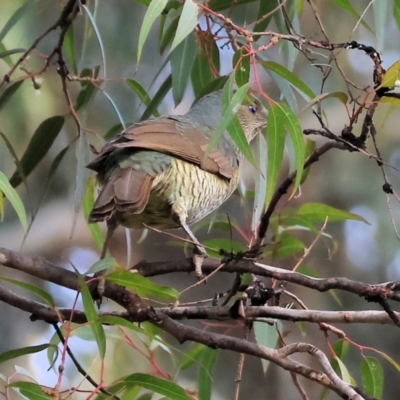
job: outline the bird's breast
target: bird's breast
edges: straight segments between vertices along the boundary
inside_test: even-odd
[[[202,219],[216,209],[229,198],[238,185],[240,177],[239,166],[235,171],[233,176],[230,180],[220,176],[203,170],[196,165],[179,159],[174,159],[169,168],[155,177],[152,187],[148,203],[141,214],[133,215],[125,214],[118,217],[120,223],[125,226],[132,228],[143,228],[143,224],[162,229],[178,228],[180,225],[173,217],[171,210],[172,205],[177,202],[184,206],[187,212],[187,223],[192,224]]]

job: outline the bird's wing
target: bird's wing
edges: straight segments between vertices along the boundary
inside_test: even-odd
[[[130,168],[119,169],[118,172],[110,176],[109,180],[104,184],[89,216],[89,222],[96,222],[109,219],[115,211],[128,212],[131,214],[140,214],[144,209],[148,202],[154,178],[142,171],[137,171]]]
[[[231,159],[218,148],[214,148],[209,155],[205,157],[207,147],[210,139],[210,135],[207,136],[204,132],[187,122],[178,120],[171,117],[162,117],[145,121],[134,125],[123,132],[119,138],[113,144],[110,143],[103,149],[109,153],[110,144],[115,148],[130,148],[145,149],[167,154],[174,156],[197,165],[204,170],[212,173],[219,174],[227,178],[231,178],[237,166]],[[102,156],[103,150],[99,156]]]

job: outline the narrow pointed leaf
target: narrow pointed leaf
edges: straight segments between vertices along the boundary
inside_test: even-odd
[[[53,299],[51,295],[42,289],[38,287],[28,283],[8,278],[2,277],[0,277],[0,279],[20,287],[24,289],[29,291],[39,297],[52,307],[56,307]]]
[[[107,281],[109,281],[133,290],[140,296],[143,297],[152,296],[171,301],[178,300],[179,294],[175,289],[165,286],[157,285],[150,280],[136,273],[131,273],[125,270],[111,273],[106,276]]]
[[[124,378],[125,382],[130,385],[137,385],[144,388],[167,397],[168,398],[176,400],[191,400],[186,394],[183,388],[174,383],[173,382],[145,374],[135,373]]]
[[[295,181],[293,186],[292,197],[299,187],[301,182],[304,167],[305,157],[305,144],[302,129],[297,117],[289,107],[284,104],[279,104],[282,114],[284,118],[284,123],[292,142],[294,150],[296,175]]]
[[[75,182],[74,201],[74,212],[72,221],[71,232],[70,236],[72,237],[76,224],[78,216],[83,200],[85,193],[88,177],[90,173],[86,167],[89,162],[89,158],[90,150],[88,141],[86,135],[81,132],[80,133],[76,147],[77,166]]]
[[[364,357],[361,366],[361,372],[363,385],[365,393],[375,398],[382,398],[384,377],[382,367],[380,363],[376,358],[372,357]]]
[[[320,203],[306,203],[299,208],[297,214],[298,215],[306,217],[310,220],[315,221],[324,222],[327,217],[329,222],[336,221],[351,220],[355,220],[363,222],[369,224],[365,219],[358,215],[342,210]]]
[[[197,51],[196,40],[194,34],[189,34],[172,52],[170,56],[172,83],[172,91],[175,105],[178,105],[182,100],[186,89]]]
[[[34,5],[37,1],[38,0],[28,0],[16,10],[5,24],[0,32],[0,42],[1,42],[14,25],[23,17],[29,7]]]
[[[270,21],[271,21],[273,15],[271,13],[279,4],[278,5],[278,0],[269,0],[267,1],[260,1],[259,4],[259,10],[257,20],[261,20],[255,25],[254,30],[254,32],[261,32],[265,30],[268,26]]]
[[[279,75],[286,80],[295,88],[300,92],[306,95],[309,99],[313,99],[316,96],[310,87],[300,79],[292,72],[290,71],[282,65],[271,61],[261,61],[261,65],[268,70],[272,71]]]
[[[164,52],[166,48],[172,41],[175,35],[179,21],[179,16],[172,20],[167,28],[160,41],[160,45],[159,47],[161,56]]]
[[[256,343],[260,346],[263,346],[270,349],[274,349],[276,347],[277,341],[279,337],[278,332],[278,328],[274,325],[272,326],[263,322],[254,322],[254,331]],[[270,361],[261,358],[263,369],[265,375],[270,364]],[[280,325],[280,320],[275,322]]]
[[[25,382],[22,381],[18,382],[13,382],[7,385],[7,387],[15,388],[19,389],[20,393],[24,396],[30,400],[50,400],[55,397],[52,397],[44,393],[44,392],[38,384],[30,382]]]
[[[77,97],[75,108],[76,111],[89,104],[93,97],[97,88],[89,81],[82,81],[81,86],[82,84],[82,89]],[[81,72],[80,77],[91,78],[89,77],[97,78],[100,68],[101,67],[97,66],[93,68],[86,68]]]
[[[199,369],[198,378],[198,392],[199,400],[211,400],[212,388],[212,372],[215,366],[219,353],[219,351],[208,347],[202,352],[201,356],[200,361],[202,368]]]
[[[285,139],[285,127],[280,108],[276,105],[272,105],[269,110],[266,134],[267,138],[268,153],[267,164],[267,192],[265,202],[266,206],[268,206],[271,200],[278,181],[283,159]]]
[[[170,74],[165,80],[156,93],[153,98],[149,105],[147,107],[140,119],[142,121],[148,119],[151,115],[155,115],[155,112],[157,112],[157,108],[158,106],[165,97],[171,88],[172,86],[172,78]]]
[[[33,354],[39,352],[40,352],[46,349],[51,345],[47,343],[45,343],[45,344],[33,346],[24,347],[24,348],[15,349],[1,353],[0,356],[0,363],[22,356],[29,354]]]
[[[144,44],[147,38],[151,28],[156,18],[160,16],[165,7],[167,3],[167,0],[152,0],[148,7],[148,8],[144,17],[141,29],[139,35],[138,48],[137,63],[139,63],[141,56]]]
[[[102,259],[101,259],[93,264],[85,273],[84,275],[86,276],[90,274],[98,273],[98,272],[106,270],[114,266],[116,262],[114,258],[112,257],[106,257]]]
[[[43,121],[35,131],[29,143],[27,148],[20,161],[21,166],[26,178],[31,173],[47,153],[61,130],[64,123],[64,117],[56,116]],[[15,188],[23,181],[19,171],[17,169],[10,179],[10,184]]]
[[[349,0],[332,0],[333,3],[347,11],[358,21],[360,18],[360,16]],[[361,24],[373,34],[374,34],[374,32],[366,22],[362,18],[361,23]]]
[[[237,110],[242,103],[248,91],[249,83],[239,88],[233,95],[227,107],[223,110],[222,119],[219,126],[217,128],[213,133],[213,136],[209,143],[205,152],[205,159],[218,142],[223,134],[228,128],[236,114]],[[231,137],[234,141],[243,142],[244,133],[237,130],[233,124],[232,132],[234,132],[235,137]],[[233,93],[234,90],[228,89],[228,93]],[[242,148],[247,151],[244,145]],[[228,79],[227,84],[230,83]],[[241,152],[243,150],[240,147]],[[224,92],[222,96],[224,97]]]
[[[378,87],[383,87],[394,88],[396,83],[396,81],[400,81],[400,60],[398,61],[397,61],[389,67],[384,76],[381,85]]]
[[[241,87],[249,82],[250,72],[250,57],[248,53],[243,46],[235,52],[233,59],[233,68],[235,72],[235,80],[238,86]]]
[[[198,6],[191,0],[186,0],[184,3],[174,39],[171,46],[171,51],[175,49],[194,29],[198,22]]]
[[[82,7],[85,11],[88,16],[89,19],[95,32],[95,35],[97,39],[100,49],[102,58],[103,66],[103,77],[105,80],[107,76],[106,69],[106,60],[104,47],[98,27],[94,17],[91,13],[89,8],[86,5],[82,4]]]
[[[398,0],[394,0],[393,3],[393,14],[397,27],[398,30],[400,30],[400,1]]]
[[[23,80],[12,83],[9,87],[8,85],[7,89],[0,95],[0,111],[5,106],[8,101],[14,94],[18,89],[24,81]]]
[[[150,104],[152,99],[150,97],[146,91],[140,83],[135,80],[131,79],[127,79],[126,81],[131,88],[133,89],[140,99],[147,108]],[[159,116],[159,113],[156,108],[153,113],[155,117]]]
[[[106,340],[104,331],[102,326],[99,320],[90,292],[84,279],[81,275],[78,275],[79,284],[85,313],[86,316],[93,334],[98,346],[99,352],[101,359],[104,359],[105,354],[106,350]]]
[[[77,76],[78,73],[76,56],[75,47],[74,25],[72,24],[71,24],[68,29],[64,40],[63,49],[65,53],[71,67],[73,73]]]
[[[9,201],[15,210],[17,214],[23,228],[25,233],[27,229],[27,221],[26,212],[23,204],[20,198],[15,190],[11,185],[6,176],[0,171],[0,192],[2,192]]]
[[[374,1],[372,4],[374,17],[375,29],[376,36],[377,40],[377,48],[380,53],[384,52],[385,37],[387,34],[387,28],[389,21],[387,21],[389,2],[385,1]]]
[[[95,189],[96,181],[94,177],[88,179],[85,193],[82,204],[85,220],[88,221],[89,214],[93,208],[94,204],[94,196],[93,194]],[[100,225],[96,223],[88,224],[91,234],[95,244],[96,244],[97,248],[102,249],[104,242],[105,238],[99,226]]]
[[[256,154],[256,162],[259,167],[259,171],[256,171],[255,184],[254,207],[253,205],[252,221],[251,228],[254,232],[264,211],[265,202],[266,200],[267,188],[267,158],[268,160],[267,151],[268,147],[264,135],[259,134],[255,140],[256,142],[255,150]]]

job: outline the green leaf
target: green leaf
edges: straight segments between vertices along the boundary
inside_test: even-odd
[[[360,20],[360,16],[355,9],[349,0],[332,0],[333,4],[334,3],[338,6],[349,12],[357,21]],[[362,19],[361,24],[373,34],[375,33],[373,31],[366,22]]]
[[[179,21],[179,16],[172,20],[162,37],[160,41],[160,44],[159,48],[161,56],[163,54],[166,48],[172,41],[176,32]]]
[[[165,80],[156,93],[153,98],[149,105],[147,107],[140,119],[140,121],[142,121],[148,119],[151,115],[155,115],[155,112],[157,112],[157,108],[158,106],[165,97],[171,88],[172,86],[172,78],[170,74]]]
[[[198,392],[199,400],[210,400],[212,392],[212,372],[215,366],[216,361],[220,351],[207,347],[202,353],[200,361],[202,368],[199,369],[198,378]]]
[[[94,205],[94,196],[93,196],[96,184],[96,180],[93,176],[92,178],[88,179],[85,193],[83,199],[82,206],[84,215],[86,221],[88,221],[89,215]],[[96,223],[88,224],[94,242],[99,249],[103,248],[105,238],[99,226],[100,225]]]
[[[352,384],[352,378],[346,366],[339,357],[336,360],[338,364],[340,372],[340,375],[343,381],[349,384]]]
[[[260,1],[259,4],[259,10],[257,18],[257,20],[260,20],[254,27],[254,32],[261,32],[265,30],[268,26],[272,18],[272,14],[269,14],[279,5],[278,0],[269,0],[267,1]],[[261,20],[260,19],[268,14],[268,17],[264,18]]]
[[[262,61],[261,64],[263,67],[274,72],[279,75],[287,81],[296,89],[301,93],[305,94],[308,98],[312,99],[316,97],[316,96],[309,86],[306,84],[293,73],[286,68],[280,64],[270,61]]]
[[[106,142],[107,141],[111,139],[124,130],[124,128],[121,123],[118,123],[110,128],[106,133],[103,138]],[[127,123],[128,126],[132,124],[133,123]]]
[[[284,120],[284,124],[289,134],[294,149],[295,159],[296,178],[293,186],[292,197],[299,187],[301,182],[303,171],[305,159],[305,144],[302,129],[297,117],[289,107],[284,104],[279,104],[280,109],[282,116]]]
[[[106,349],[106,340],[104,331],[102,325],[99,321],[98,315],[95,309],[94,303],[87,285],[84,279],[81,275],[78,275],[79,285],[83,303],[85,314],[99,349],[99,355],[103,361],[105,355]]]
[[[209,8],[213,10],[214,11],[220,11],[226,9],[230,9],[234,5],[246,4],[251,3],[258,1],[259,0],[235,0],[234,3],[230,0],[211,0],[209,3]]]
[[[208,83],[196,96],[196,97],[193,103],[194,104],[201,98],[208,94],[221,89],[225,86],[227,81],[229,78],[229,76],[221,76]]]
[[[51,295],[42,289],[38,287],[31,284],[4,277],[0,277],[0,280],[2,280],[13,284],[31,292],[39,297],[52,307],[56,307],[53,299]]]
[[[148,94],[141,84],[135,80],[131,79],[127,79],[126,81],[128,84],[135,92],[146,107],[149,107],[151,100],[150,96]],[[157,117],[160,115],[156,108],[153,113],[154,116]],[[107,134],[105,137],[106,138]]]
[[[39,352],[40,352],[46,349],[51,345],[47,343],[41,345],[31,346],[26,347],[12,350],[4,352],[0,354],[0,363],[2,363],[15,358],[29,354],[33,354]]]
[[[348,101],[348,97],[346,93],[342,92],[334,92],[330,93],[323,93],[313,98],[313,100],[308,103],[298,114],[300,114],[304,112],[314,105],[323,101],[327,99],[333,98],[338,100],[344,104],[345,105],[346,105]]]
[[[227,105],[223,110],[221,122],[214,132],[205,152],[204,158],[206,158],[219,141],[221,137],[231,123],[236,114],[237,110],[242,103],[248,91],[249,84],[244,85],[237,90],[232,96],[233,91],[230,87],[232,84],[233,80],[229,79],[225,84],[222,96],[223,98],[223,108],[227,103]],[[236,144],[243,143],[244,132],[237,131],[235,125],[231,125],[233,134],[232,138]],[[239,148],[244,154],[243,149],[251,154],[251,151],[246,149],[245,147]],[[229,102],[224,104],[224,96]],[[248,147],[247,139],[244,139],[246,142]]]
[[[324,222],[327,217],[329,222],[335,221],[350,220],[355,220],[364,222],[370,224],[363,218],[355,214],[342,210],[320,203],[306,203],[299,208],[297,214],[301,216],[307,217],[309,220],[314,221]]]
[[[15,190],[11,185],[6,176],[0,171],[0,190],[10,202],[17,214],[25,233],[27,229],[27,221],[26,212],[23,204],[20,198]]]
[[[17,48],[9,50],[5,50],[5,49],[2,43],[0,43],[0,59],[2,58],[6,58],[9,60],[4,60],[8,63],[7,64],[13,63],[11,62],[11,58],[9,58],[9,56],[14,54],[23,53],[25,52],[25,49],[19,48]]]
[[[306,139],[305,142],[305,159],[309,159],[307,158],[314,152],[316,147],[316,143],[314,140]],[[303,184],[306,180],[308,176],[310,169],[310,167],[307,167],[307,168],[303,170],[303,176],[302,174],[301,184]]]
[[[7,137],[1,132],[0,131],[0,135],[4,142],[13,160],[16,165],[17,170],[23,178],[24,181],[26,185],[26,183],[23,169],[16,153],[11,143]],[[29,189],[27,184],[26,188],[28,196],[29,198]]]
[[[172,399],[177,400],[191,400],[186,394],[183,388],[172,382],[159,378],[145,374],[135,373],[124,378],[124,382],[130,385],[137,385],[144,388],[156,393],[160,394]]]
[[[31,173],[47,153],[61,130],[64,123],[64,117],[58,116],[49,118],[41,123],[34,133],[29,143],[27,148],[20,161],[21,166],[23,170],[25,179]],[[17,169],[10,179],[10,184],[15,188],[23,181],[20,173]]]
[[[167,0],[152,0],[148,8],[144,17],[141,29],[139,35],[138,48],[137,63],[139,64],[144,44],[147,38],[150,31],[151,27],[156,19],[160,16],[164,9],[167,3]]]
[[[35,5],[33,4],[37,2],[37,0],[31,0],[27,1],[14,12],[10,18],[5,24],[0,32],[0,42],[1,42],[14,25],[23,17],[29,7]]]
[[[267,164],[267,187],[265,204],[269,205],[279,178],[280,171],[283,159],[285,139],[285,129],[283,117],[278,106],[273,104],[269,109],[266,134],[267,138],[268,153]]]
[[[103,77],[105,80],[107,76],[106,69],[106,60],[104,47],[99,30],[94,17],[91,13],[89,8],[86,5],[82,4],[82,7],[85,11],[90,21],[95,32],[95,35],[97,39],[100,49],[102,58],[103,68]]]
[[[241,87],[249,82],[250,72],[250,57],[247,50],[243,47],[235,52],[233,59],[233,68],[235,72],[235,80],[238,86]]]
[[[112,257],[106,257],[102,259],[101,259],[93,264],[84,274],[84,276],[100,272],[101,271],[107,270],[114,266],[116,262],[114,258]]]
[[[400,0],[394,0],[393,3],[393,14],[397,27],[398,30],[400,30]]]
[[[172,90],[175,106],[179,104],[182,100],[187,87],[189,78],[193,65],[196,56],[197,48],[195,36],[193,34],[189,34],[172,52],[170,56],[172,83]]]
[[[377,47],[380,53],[384,51],[384,47],[385,37],[387,34],[387,27],[389,22],[387,19],[389,2],[381,2],[383,1],[377,2],[376,1],[372,3],[374,18],[375,26],[375,30],[377,41]]]
[[[78,217],[79,212],[82,205],[86,190],[87,182],[90,173],[86,166],[88,165],[90,156],[90,149],[88,140],[86,135],[82,132],[80,132],[76,146],[75,152],[77,161],[76,167],[75,186],[73,201],[74,208],[74,212],[71,227],[71,238],[75,229]]]
[[[15,388],[19,389],[20,393],[24,396],[28,398],[30,400],[50,400],[54,397],[52,397],[44,393],[40,386],[38,384],[30,382],[25,382],[19,381],[21,382],[13,382],[7,385],[6,387]]]
[[[270,349],[274,349],[276,347],[277,341],[279,337],[278,332],[278,327],[275,325],[272,326],[266,323],[262,322],[254,322],[254,331],[256,343],[260,346],[263,346]],[[270,364],[270,361],[261,358],[263,369],[265,375]],[[277,321],[278,326],[282,326],[281,325],[280,321]]]
[[[384,76],[381,85],[378,87],[383,87],[394,88],[396,85],[396,81],[400,81],[400,60],[398,61],[397,61],[389,67]]]
[[[220,56],[219,49],[212,34],[207,31],[199,31],[201,32],[196,32],[198,45],[198,54],[194,62],[191,74],[191,79],[194,92],[196,98],[203,97],[202,90],[208,86],[213,80],[219,76],[220,66]]]
[[[72,23],[69,27],[65,36],[63,45],[63,49],[68,60],[74,75],[78,74],[76,55],[75,48],[74,30],[73,25]]]
[[[12,83],[9,87],[8,85],[7,89],[1,94],[0,99],[0,112],[5,105],[8,101],[14,94],[24,81],[23,80]]]
[[[268,149],[266,140],[264,135],[259,134],[255,139],[256,143],[255,146],[256,162],[259,167],[259,171],[255,171],[255,179],[254,202],[251,227],[252,231],[256,231],[258,225],[261,217],[264,211],[265,204],[267,191],[267,159],[268,161],[267,153]]]
[[[179,365],[179,369],[184,370],[189,368],[197,362],[200,362],[201,357],[203,352],[204,352],[207,347],[205,345],[201,344],[195,344],[194,347],[183,353],[182,358]],[[200,364],[200,368],[202,367]]]
[[[133,323],[123,318],[117,316],[109,315],[104,315],[100,317],[99,318],[99,322],[103,324],[107,324],[112,325],[124,327],[134,331],[139,334],[149,336],[152,340],[153,336],[153,335],[150,334],[144,330],[145,329],[140,328]]]
[[[219,257],[220,255],[219,251],[217,250],[224,250],[228,252],[232,251],[236,253],[238,252],[242,252],[246,250],[246,247],[241,243],[227,239],[224,239],[221,238],[217,239],[209,239],[202,242],[206,247],[211,248],[206,250],[208,251],[210,256],[213,257]],[[211,250],[212,249],[215,249],[215,251]]]
[[[276,239],[277,243],[273,248],[267,247],[265,254],[269,256],[273,256],[273,257],[278,259],[288,257],[297,253],[302,252],[305,248],[304,243],[300,240],[294,237],[287,232],[283,231]]]
[[[175,49],[195,28],[198,22],[197,16],[199,11],[197,4],[192,1],[194,0],[185,0],[179,20],[175,36],[171,46],[171,51]]]
[[[71,145],[67,145],[66,147],[59,152],[52,162],[48,170],[43,189],[41,192],[39,200],[36,205],[35,209],[32,213],[32,217],[29,224],[26,235],[24,239],[25,240],[35,220],[37,214],[40,208],[48,190],[54,176],[62,160],[69,149]],[[20,173],[22,170],[18,160],[17,169]],[[29,197],[29,191],[28,194]]]
[[[154,283],[150,280],[136,273],[131,273],[127,271],[123,270],[114,272],[106,276],[107,281],[110,281],[117,284],[133,290],[141,297],[153,296],[156,297],[171,301],[178,300],[179,294],[175,289],[165,286],[158,285]]]
[[[77,111],[84,106],[88,105],[90,101],[93,97],[97,88],[94,86],[92,82],[88,81],[82,81],[81,83],[82,89],[78,95],[76,100],[75,111]],[[98,75],[100,68],[101,67],[97,66],[93,68],[86,68],[81,72],[80,77],[83,78],[90,78],[92,77],[96,79]]]
[[[363,384],[364,389],[365,393],[375,398],[382,398],[383,392],[383,386],[384,378],[383,371],[382,367],[380,363],[376,358],[372,357],[366,357],[362,359],[361,368],[361,372]]]

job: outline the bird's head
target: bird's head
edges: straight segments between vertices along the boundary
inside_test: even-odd
[[[245,99],[243,103],[239,108],[236,114],[244,132],[249,143],[262,129],[266,127],[267,123],[267,117],[268,113],[267,111],[260,102],[260,101],[253,96],[248,94]]]

